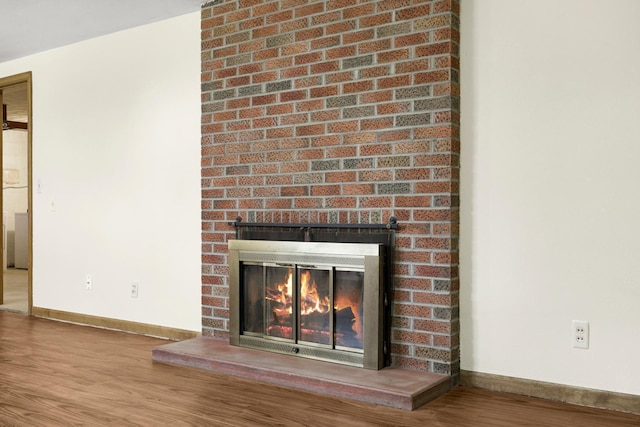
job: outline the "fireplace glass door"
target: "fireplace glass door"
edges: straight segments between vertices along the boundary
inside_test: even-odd
[[[241,296],[243,302],[241,310],[242,334],[291,343],[357,352],[362,352],[364,329],[364,271],[353,267],[345,268],[330,266],[287,265],[268,263],[242,262],[241,267],[241,278],[242,283]]]
[[[362,367],[369,369],[381,369],[384,365],[385,346],[383,341],[384,319],[384,260],[382,244],[241,240],[230,240],[229,245],[229,312],[229,341],[233,345]]]

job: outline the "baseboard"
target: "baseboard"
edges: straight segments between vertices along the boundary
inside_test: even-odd
[[[76,313],[56,310],[38,307],[32,307],[31,315],[33,316],[96,327],[121,331],[143,335],[156,337],[179,341],[195,338],[201,333],[191,331],[135,322]]]
[[[640,414],[640,395],[626,394],[608,391],[571,386],[525,379],[461,370],[460,375],[460,382],[462,386],[475,387],[495,391],[522,395],[573,404],[636,414]]]

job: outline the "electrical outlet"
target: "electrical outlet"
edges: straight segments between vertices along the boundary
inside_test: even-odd
[[[85,289],[88,290],[92,290],[92,275],[88,274],[86,275],[85,284]]]
[[[131,297],[134,298],[138,298],[139,284],[138,282],[132,282],[131,285]]]
[[[589,322],[584,321],[572,320],[573,329],[572,338],[574,348],[587,349],[589,348]]]

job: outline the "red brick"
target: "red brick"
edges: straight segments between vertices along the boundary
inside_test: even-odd
[[[324,32],[328,35],[343,33],[347,33],[355,30],[356,26],[356,22],[352,20],[350,21],[344,21],[338,22],[334,24],[327,25]]]
[[[272,58],[275,58],[279,56],[279,49],[277,48],[270,48],[272,49],[267,49],[253,52],[253,60],[256,61],[261,61]]]
[[[236,121],[232,121],[226,122],[226,130],[229,131],[234,131],[245,130],[250,129],[250,121],[246,120],[240,120]]]
[[[323,121],[328,122],[340,119],[341,117],[341,113],[339,109],[335,109],[331,110],[313,111],[311,114],[311,122]]]
[[[283,173],[309,172],[310,168],[309,162],[302,161],[300,162],[293,162],[283,163],[280,167],[280,172]]]
[[[412,106],[411,102],[396,102],[392,103],[384,104],[377,104],[376,109],[377,114],[382,115],[410,112]]]
[[[294,202],[294,207],[297,209],[317,209],[322,208],[322,198],[297,198]]]
[[[319,137],[313,137],[311,140],[311,145],[314,147],[323,147],[330,146],[339,145],[341,140],[339,135],[323,135]]]
[[[267,95],[255,96],[251,98],[251,105],[255,106],[260,105],[272,104],[276,103],[277,99],[275,94],[271,94]]]
[[[324,12],[324,2],[317,2],[306,6],[300,7],[295,9],[295,17],[302,17],[320,13]]]
[[[305,149],[307,150],[302,150],[298,152],[297,157],[298,160],[307,160],[320,159],[324,158],[324,151],[321,149]]]
[[[392,197],[386,196],[381,196],[379,197],[360,197],[358,204],[360,208],[374,208],[389,207],[393,206]]]
[[[348,57],[352,57],[356,55],[356,47],[351,45],[347,46],[344,46],[327,50],[325,55],[327,59],[336,59]],[[317,62],[321,59],[313,61]]]
[[[340,171],[338,172],[327,172],[325,175],[325,182],[337,182],[341,183],[354,182],[356,179],[356,171]]]
[[[411,83],[411,76],[407,75],[400,76],[386,78],[382,78],[378,80],[377,85],[379,89],[390,88],[400,87],[405,86],[409,86]]]
[[[277,13],[271,14],[265,17],[265,23],[270,24],[277,23],[290,20],[293,16],[292,10],[285,10]],[[259,16],[257,9],[254,9],[254,13]]]
[[[311,50],[327,48],[339,45],[340,43],[340,36],[333,36],[312,40],[311,43]]]
[[[323,25],[328,23],[337,21],[341,19],[341,15],[340,12],[328,12],[318,15],[316,15],[311,18],[311,22],[313,26]]]
[[[359,156],[363,156],[367,157],[372,156],[378,156],[389,155],[393,153],[392,145],[388,144],[372,144],[368,145],[363,145],[359,147]]]
[[[301,66],[297,67],[294,67],[286,69],[280,71],[282,79],[283,78],[288,78],[305,76],[309,75],[309,66]],[[277,80],[277,77],[276,79],[273,80]]]
[[[327,3],[327,10],[340,9],[350,6],[355,6],[358,2],[358,0],[328,0]]]
[[[242,65],[238,67],[238,73],[242,75],[247,74],[253,74],[262,71],[262,64],[260,63],[252,63],[248,64]]]
[[[449,221],[453,220],[453,216],[452,212],[448,209],[414,209],[413,216],[416,221]]]
[[[416,138],[436,138],[453,137],[451,136],[458,137],[457,130],[452,126],[432,126],[428,127],[424,127],[415,129],[414,133]]]
[[[429,332],[441,333],[442,334],[447,333],[451,333],[451,323],[443,321],[423,320],[415,320],[414,325],[415,329],[424,331]]]
[[[306,43],[302,42],[303,43],[297,43],[284,46],[282,48],[281,47],[282,55],[294,55],[303,53],[308,51],[308,49]]]
[[[285,128],[275,128],[267,129],[266,134],[267,138],[285,138],[292,137],[293,135],[293,129],[289,127]]]
[[[376,133],[372,132],[360,132],[352,134],[347,134],[343,136],[343,144],[358,144],[375,142],[376,138]]]
[[[296,136],[302,136],[317,135],[325,133],[325,124],[312,124],[314,125],[300,126],[296,127]]]
[[[265,205],[266,209],[291,209],[293,206],[292,199],[290,198],[277,198],[275,199],[269,199],[267,200]]]
[[[295,33],[295,40],[298,41],[313,40],[323,36],[324,32],[322,28],[318,27],[313,27],[315,28],[310,28],[299,31]]]
[[[292,103],[279,103],[281,104],[271,105],[267,106],[267,115],[282,115],[286,114],[291,113],[294,111]]]
[[[351,44],[373,39],[375,37],[375,33],[373,29],[367,29],[369,30],[356,31],[348,33],[343,35],[343,44]]]
[[[345,184],[343,187],[343,195],[369,195],[374,194],[374,188],[373,184],[360,183],[362,184]]]
[[[311,189],[311,196],[329,196],[340,195],[340,185],[314,185]]]
[[[373,84],[373,80],[361,80],[351,83],[345,83],[342,87],[342,93],[345,94],[364,92],[373,90],[374,86]]]
[[[360,103],[369,104],[373,104],[381,102],[390,101],[393,99],[393,90],[385,90],[383,91],[372,92],[364,93],[360,94],[359,97]]]
[[[359,19],[359,28],[363,28],[376,27],[384,25],[393,22],[393,17],[391,13],[384,13],[380,14],[371,16],[363,17]]]
[[[356,198],[350,197],[329,197],[325,199],[325,203],[327,208],[334,208],[347,209],[356,207]]]
[[[307,111],[313,111],[322,109],[324,106],[324,102],[321,100],[311,100],[313,101],[308,101],[300,102],[296,103],[296,111],[300,112]]]
[[[387,52],[381,52],[377,54],[377,62],[379,63],[395,62],[408,59],[411,57],[410,50],[408,49],[395,49]]]
[[[307,123],[309,121],[308,118],[308,114],[304,113],[300,113],[302,114],[292,114],[288,115],[280,116],[280,124],[283,125],[287,125]]]
[[[240,22],[239,25],[241,30],[248,30],[253,28],[262,27],[264,26],[264,17],[262,16],[258,16],[258,17]]]
[[[343,19],[348,19],[366,15],[370,15],[375,13],[375,4],[371,3],[370,4],[366,4],[349,8],[343,10]]]
[[[298,55],[294,57],[295,59],[295,63],[296,65],[316,63],[321,61],[324,59],[322,53],[323,52],[310,52],[312,53],[302,54]]]
[[[307,27],[307,18],[303,18],[285,22],[280,23],[280,33],[286,33],[303,29]]]
[[[377,119],[361,120],[361,130],[365,130],[388,129],[393,127],[393,118],[381,118]]]
[[[392,172],[389,170],[367,170],[358,172],[359,182],[365,182],[372,181],[370,182],[388,181],[392,181]]]
[[[396,14],[396,20],[398,21],[405,20],[414,19],[425,16],[430,16],[431,8],[430,3],[426,5],[409,8],[399,10]]]
[[[238,99],[230,99],[226,101],[225,106],[226,108],[231,109],[235,109],[242,108],[250,106],[250,102],[251,102],[249,98],[242,98]]]
[[[277,119],[274,117],[268,117],[264,118],[260,118],[252,120],[252,127],[255,128],[269,128],[275,126],[277,123]]]
[[[265,73],[257,73],[251,76],[251,82],[255,84],[258,83],[274,82],[278,80],[278,72],[276,71],[269,71]]]
[[[340,133],[353,132],[359,130],[359,122],[356,120],[350,120],[352,121],[332,122],[327,123],[327,131],[330,133]]]
[[[278,58],[267,60],[265,63],[265,68],[269,70],[287,68],[285,67],[289,67],[294,64],[293,63],[293,57],[281,57],[283,58]]]
[[[226,111],[218,112],[213,114],[213,119],[216,121],[220,121],[233,120],[237,119],[237,111],[235,110],[229,110],[231,111]]]
[[[213,75],[214,75],[216,79],[223,79],[229,77],[235,76],[238,72],[238,68],[234,67],[230,67],[232,68],[225,68],[213,71]]]
[[[326,78],[327,83],[340,83],[342,82],[355,80],[355,76],[354,72],[350,71],[343,71],[345,72],[341,72],[327,75]]]
[[[293,184],[293,179],[291,175],[277,174],[279,175],[271,175],[266,177],[266,185],[272,185],[280,187],[280,192],[282,196],[295,195],[306,195],[306,193],[299,193],[301,194],[291,192],[291,193],[285,191],[285,189],[291,189],[294,187],[282,187],[287,186]]]
[[[239,117],[242,118],[251,118],[260,117],[264,115],[264,111],[262,107],[253,107],[255,108],[244,109],[239,111]]]
[[[336,71],[340,69],[339,61],[327,61],[329,62],[324,62],[311,65],[311,74],[321,74],[333,71]]]
[[[336,85],[333,85],[329,86],[324,86],[310,89],[310,97],[313,98],[323,97],[334,96],[338,94],[338,86]]]
[[[451,42],[444,43],[430,44],[422,46],[418,46],[415,48],[416,56],[419,57],[427,56],[428,57],[437,55],[448,54],[452,54],[457,55],[458,51],[457,47]]]
[[[295,150],[309,147],[309,143],[308,139],[304,138],[288,138],[290,139],[285,139],[280,142],[280,148],[283,150]]]
[[[285,102],[306,99],[307,97],[307,91],[305,90],[296,90],[292,91],[284,92],[280,93],[280,102]]]
[[[268,3],[264,3],[260,2],[252,7],[252,11],[254,16],[264,15],[274,13],[278,11],[279,4],[275,1]]]

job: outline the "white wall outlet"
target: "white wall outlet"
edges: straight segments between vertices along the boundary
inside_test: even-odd
[[[85,289],[88,290],[92,290],[92,286],[93,284],[92,279],[92,275],[88,274],[86,275],[85,284]]]
[[[139,282],[132,282],[131,285],[131,297],[134,298],[138,298],[139,284]]]
[[[583,321],[573,320],[572,322],[573,330],[572,334],[573,346],[574,348],[587,349],[589,348],[589,322]]]

